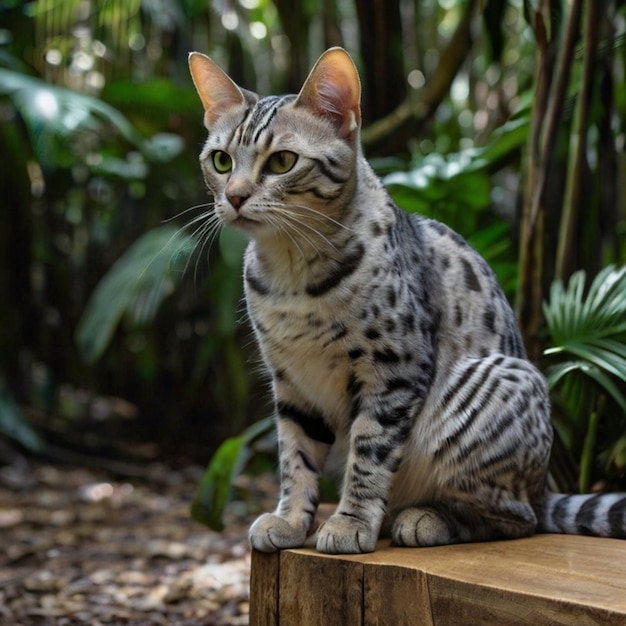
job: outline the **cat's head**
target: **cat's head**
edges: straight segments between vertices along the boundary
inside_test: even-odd
[[[359,151],[360,103],[360,83],[356,69],[349,55],[341,48],[331,48],[320,57],[297,96],[261,97],[239,87],[207,56],[193,52],[189,58],[191,75],[205,110],[204,123],[209,132],[200,160],[207,184],[214,197],[216,214],[222,222],[239,227],[257,238],[269,235],[309,241],[336,228],[355,186],[355,167]]]

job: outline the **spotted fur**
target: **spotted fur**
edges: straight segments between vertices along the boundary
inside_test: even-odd
[[[343,463],[342,492],[336,513],[317,531],[317,549],[331,553],[372,552],[383,527],[388,526],[396,545],[417,546],[529,536],[537,530],[626,536],[626,496],[563,496],[546,492],[545,479],[552,440],[548,395],[544,378],[526,358],[515,318],[487,263],[458,235],[443,224],[398,210],[362,155],[359,141],[360,83],[352,61],[342,49],[331,49],[320,58],[298,96],[260,98],[237,87],[210,59],[194,52],[190,58],[192,75],[204,106],[208,138],[200,158],[206,181],[214,197],[215,219],[249,233],[244,276],[247,306],[263,358],[272,377],[279,445],[281,492],[276,512],[259,517],[250,530],[251,545],[263,551],[301,546],[311,532],[319,496],[318,481],[332,446]]]

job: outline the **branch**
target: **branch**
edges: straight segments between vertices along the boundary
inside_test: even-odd
[[[473,43],[471,28],[471,23],[477,0],[468,0],[462,17],[452,37],[442,54],[438,67],[419,94],[419,99],[409,96],[393,111],[388,115],[370,125],[362,131],[362,142],[366,147],[380,142],[398,130],[407,122],[414,121],[418,127],[423,125],[434,113],[441,102],[449,92],[451,85],[463,64]]]
[[[578,225],[583,194],[583,176],[587,163],[587,137],[589,126],[590,108],[594,86],[594,70],[599,37],[599,23],[601,12],[602,0],[589,0],[586,5],[586,16],[583,53],[583,73],[582,84],[579,95],[575,131],[572,138],[573,147],[560,225],[555,274],[558,279],[565,281],[574,269],[573,264],[573,252],[575,233]]]
[[[573,0],[567,20],[565,36],[556,67],[556,76],[552,82],[554,57],[559,41],[555,26],[551,24],[549,40],[544,15],[550,15],[548,1],[544,0],[534,14],[535,31],[538,47],[538,67],[535,96],[531,118],[531,129],[529,137],[527,170],[525,176],[520,234],[519,275],[516,307],[521,329],[529,356],[534,362],[540,357],[540,344],[539,335],[542,319],[543,286],[546,278],[544,233],[547,208],[545,204],[545,193],[557,136],[563,117],[563,108],[579,29],[582,0]]]

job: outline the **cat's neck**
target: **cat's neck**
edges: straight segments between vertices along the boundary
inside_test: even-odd
[[[302,291],[316,275],[324,273],[329,264],[340,264],[344,253],[347,226],[341,224],[330,232],[326,231],[323,235],[311,234],[305,236],[287,235],[281,232],[253,238],[247,252],[248,262],[252,262],[259,273],[271,287],[273,292],[282,293],[296,293]]]
[[[339,268],[354,252],[354,241],[367,240],[371,221],[376,221],[385,229],[395,220],[394,214],[386,207],[387,195],[382,184],[364,158],[360,157],[355,165],[354,180],[350,193],[342,198],[342,206],[334,212],[336,219],[324,223],[317,233],[305,229],[300,233],[271,232],[254,236],[247,252],[247,262],[254,265],[257,273],[272,285],[272,291],[287,293],[298,293],[322,276],[327,275],[332,266]]]

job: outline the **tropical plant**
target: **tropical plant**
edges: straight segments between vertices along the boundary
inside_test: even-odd
[[[118,324],[125,317],[131,326],[145,326],[153,321],[164,299],[172,294],[182,277],[196,243],[185,231],[170,225],[151,230],[140,237],[115,263],[92,292],[76,330],[76,342],[81,355],[86,362],[93,363],[99,359],[110,343]]]
[[[192,504],[192,515],[194,519],[214,530],[220,531],[224,528],[223,517],[226,507],[233,495],[233,486],[238,476],[243,470],[255,451],[253,445],[256,440],[274,429],[274,419],[267,417],[256,422],[247,428],[239,435],[227,438],[220,446],[213,456],[198,486],[195,498]]]
[[[39,452],[43,450],[44,445],[42,440],[23,415],[14,401],[7,392],[0,389],[0,434],[4,434],[17,442],[27,449],[33,452]]]
[[[600,271],[587,288],[585,271],[574,272],[566,288],[562,281],[555,281],[551,287],[549,300],[544,305],[544,314],[549,335],[548,347],[544,351],[546,377],[552,390],[554,405],[554,424],[558,434],[568,450],[578,457],[580,465],[579,486],[580,491],[588,491],[599,461],[603,462],[605,474],[616,478],[626,473],[626,266],[619,269],[609,266]]]
[[[476,146],[445,155],[434,153],[426,155],[415,155],[408,169],[393,163],[396,169],[383,178],[397,204],[408,211],[442,221],[465,237],[491,265],[507,295],[512,299],[516,291],[517,262],[512,241],[513,215],[500,216],[493,209],[495,196],[493,174],[506,164],[518,159],[527,137],[528,127],[528,109],[522,111],[494,131],[482,146]]]

